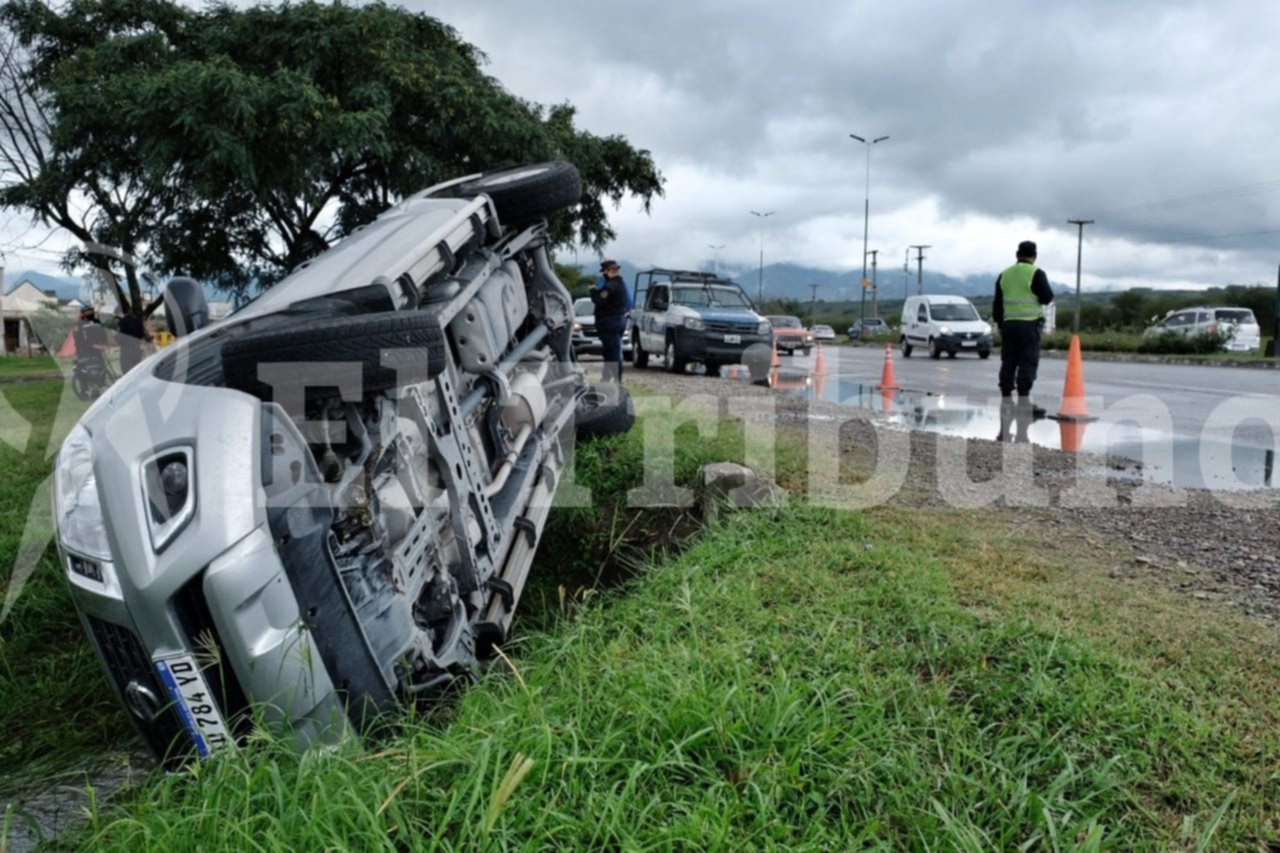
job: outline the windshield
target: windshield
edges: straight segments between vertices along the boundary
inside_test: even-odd
[[[735,288],[721,286],[683,285],[673,287],[673,302],[680,305],[693,306],[739,308],[750,307],[744,295]]]
[[[976,310],[970,303],[930,303],[930,311],[933,319],[937,321],[975,321],[980,319]]]
[[[1255,317],[1250,309],[1216,309],[1215,313],[1217,321],[1251,325],[1256,323]]]
[[[592,316],[594,312],[594,304],[589,298],[576,300],[574,306],[574,312],[575,316]]]
[[[798,329],[803,327],[799,319],[793,316],[768,316],[770,322],[775,328],[792,329]]]

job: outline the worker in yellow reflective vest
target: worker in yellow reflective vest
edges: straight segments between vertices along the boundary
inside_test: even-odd
[[[1002,342],[999,387],[1003,398],[1011,404],[1015,389],[1018,396],[1018,403],[1031,408],[1034,417],[1043,417],[1046,411],[1031,403],[1029,395],[1036,378],[1039,363],[1041,332],[1044,322],[1043,306],[1052,302],[1053,294],[1046,274],[1036,266],[1037,246],[1033,241],[1023,241],[1018,245],[1015,264],[1004,270],[996,280],[992,318],[1000,331]]]

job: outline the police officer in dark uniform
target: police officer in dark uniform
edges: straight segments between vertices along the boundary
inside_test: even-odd
[[[1018,405],[1028,407],[1034,417],[1044,417],[1045,410],[1031,403],[1029,396],[1037,374],[1040,352],[1041,331],[1044,323],[1043,307],[1054,300],[1046,273],[1036,266],[1037,248],[1033,241],[1022,241],[1017,248],[1017,262],[1002,272],[996,281],[993,308],[993,318],[1001,333],[1002,345],[999,387],[1005,403],[1012,404],[1012,396],[1016,389]]]
[[[621,276],[619,266],[614,260],[605,260],[601,265],[602,277],[590,291],[590,297],[594,305],[594,316],[597,333],[600,339],[604,364],[602,373],[604,381],[622,381],[622,337],[625,332],[629,302],[625,283]]]

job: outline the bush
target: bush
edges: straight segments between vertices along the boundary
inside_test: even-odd
[[[1166,331],[1157,335],[1144,337],[1138,349],[1141,353],[1192,355],[1205,355],[1221,352],[1230,338],[1230,332],[1207,332],[1192,336],[1185,336],[1177,332]]]

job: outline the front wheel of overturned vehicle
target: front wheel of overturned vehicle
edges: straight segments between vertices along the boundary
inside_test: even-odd
[[[635,411],[628,390],[615,382],[589,386],[578,402],[575,414],[575,425],[577,440],[584,441],[626,433],[635,423]]]
[[[554,161],[491,172],[455,186],[452,191],[457,197],[469,198],[484,194],[491,199],[504,225],[520,225],[549,216],[579,203],[582,196],[581,180],[577,168],[569,162]]]

